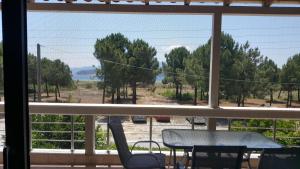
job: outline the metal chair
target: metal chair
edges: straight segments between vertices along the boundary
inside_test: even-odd
[[[245,152],[243,155],[243,159],[242,162],[246,162],[248,167],[248,169],[252,169],[251,162],[250,163],[251,158],[250,160],[251,154],[252,153],[250,150],[249,152]],[[190,150],[184,150],[184,156],[186,160],[185,161],[185,168],[187,169],[189,165],[191,160],[192,160],[192,158],[189,154],[191,153],[188,153],[192,151]]]
[[[247,147],[243,146],[194,146],[192,153],[192,165],[191,169],[241,169],[242,159],[243,161],[243,155]],[[183,165],[177,164],[177,168],[182,169],[184,168]]]
[[[280,148],[278,149],[265,149],[262,154],[260,158],[258,169],[300,169],[300,148]]]
[[[117,149],[122,165],[127,169],[165,169],[165,155],[161,153],[160,147],[158,143],[154,141],[140,141],[134,144],[130,152],[123,129],[120,118],[116,117],[111,117],[108,125],[112,133]],[[132,151],[135,146],[139,143],[144,143],[146,142],[150,142],[156,144],[159,148],[160,153],[156,153],[136,154],[132,154]]]

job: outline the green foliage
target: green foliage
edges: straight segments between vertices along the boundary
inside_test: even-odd
[[[131,86],[133,90],[133,94],[132,103],[135,104],[136,102],[136,90],[137,84],[135,83],[142,83],[143,85],[147,85],[154,84],[156,79],[156,77],[159,73],[159,63],[156,57],[155,58],[156,53],[156,49],[152,47],[147,43],[143,40],[137,39],[132,42],[129,48],[128,53],[128,64],[130,65],[128,68],[128,75],[129,83]]]
[[[280,71],[277,66],[272,60],[265,57],[263,61],[258,65],[257,70],[255,75],[255,79],[261,83],[256,83],[256,84],[253,89],[257,97],[264,99],[266,95],[271,95],[271,97],[272,97],[273,93],[272,92],[277,89],[278,89],[278,85],[275,84],[278,82],[279,82],[279,73]],[[272,100],[273,98],[269,98]]]
[[[135,40],[131,43],[125,36],[120,33],[115,33],[117,34],[112,34],[102,39],[97,39],[95,46],[95,50],[94,55],[100,62],[100,66],[97,70],[97,77],[104,82],[98,83],[98,88],[103,88],[110,87],[110,91],[113,96],[116,91],[118,96],[120,96],[120,88],[128,84],[130,84],[133,90],[133,94],[132,101],[134,104],[136,101],[136,91],[137,83],[140,83],[144,85],[154,84],[156,77],[159,72],[159,64],[155,56],[156,54],[156,49],[152,47],[147,43],[140,39]]]
[[[184,62],[185,66],[184,72],[186,75],[186,80],[192,87],[207,88],[207,82],[205,75],[205,64],[203,60],[201,59],[203,54],[201,49],[206,47],[202,46],[201,45],[200,49],[194,51],[189,57],[185,58]]]
[[[283,66],[280,74],[281,88],[282,89],[287,91],[288,93],[287,98],[287,102],[286,106],[290,108],[291,104],[293,98],[292,91],[298,88],[298,101],[300,101],[300,97],[299,92],[300,92],[299,88],[300,84],[300,54],[297,54],[292,57],[288,59],[287,63],[284,65]]]
[[[289,90],[294,90],[296,86],[300,84],[300,71],[296,71],[299,70],[300,70],[300,54],[298,54],[288,59],[287,63],[283,65],[282,70],[280,74],[280,80],[282,84],[282,88],[285,90],[291,91]]]
[[[169,89],[164,90],[162,93],[159,94],[170,99],[176,99],[176,95],[174,91]]]
[[[45,148],[66,149],[70,149],[71,145],[70,143],[71,137],[71,116],[57,115],[32,115],[32,139],[33,139],[32,143],[32,147],[35,148]],[[84,131],[84,124],[77,124],[73,127],[75,131]],[[76,133],[74,139],[77,140],[84,140],[84,133],[80,132]],[[83,121],[83,117],[81,116],[74,116],[74,122],[78,123],[82,123]],[[75,148],[83,148],[84,146],[85,145],[81,142],[76,144]],[[66,140],[64,141],[61,140]]]
[[[37,61],[36,57],[32,54],[28,54],[28,83],[31,84],[36,84],[37,82],[37,71],[36,69],[37,65]]]
[[[34,148],[39,148],[62,149],[71,149],[71,144],[70,142],[71,138],[71,132],[72,128],[71,123],[71,116],[61,115],[32,115],[32,146]],[[74,120],[74,141],[75,139],[74,148],[77,149],[84,149],[85,131],[84,116],[73,116]],[[96,149],[104,149],[108,148],[106,144],[106,130],[104,130],[99,126],[97,126],[96,131]],[[113,144],[110,148],[114,148]]]
[[[231,36],[227,34],[223,34],[221,40],[221,64],[220,75],[221,79],[220,84],[220,90],[223,95],[226,99],[231,99],[236,101],[239,106],[244,103],[245,98],[250,96],[251,90],[253,86],[252,82],[254,79],[257,64],[258,64],[261,57],[258,49],[256,48],[254,49],[250,48],[248,42],[242,45],[235,42]]]
[[[96,133],[96,149],[100,149],[102,150],[110,148],[110,149],[115,147],[111,146],[113,147],[108,147],[107,142],[106,131],[104,130],[99,126],[97,126]]]
[[[179,94],[181,93],[181,89],[180,87],[180,91],[178,91],[180,86],[181,88],[183,84],[184,84],[186,79],[185,78],[184,72],[185,70],[185,65],[184,60],[189,57],[190,53],[185,47],[179,47],[171,50],[170,53],[166,54],[165,53],[166,62],[164,63],[162,63],[163,70],[165,77],[165,78],[163,81],[163,83],[173,83],[176,87],[176,98],[181,98],[181,96]]]
[[[159,63],[156,57],[156,49],[152,47],[146,42],[140,39],[138,39],[133,41],[129,48],[128,55],[128,63],[130,66],[128,69],[129,79],[130,83],[140,82],[146,84],[154,84],[157,76],[159,72]]]
[[[63,62],[60,60],[58,59],[50,62],[50,66],[46,68],[51,69],[47,71],[51,72],[49,73],[47,79],[48,77],[48,83],[51,85],[57,85],[67,87],[71,87],[73,84],[72,78],[72,74],[70,69],[68,65],[67,65]]]
[[[74,85],[72,78],[72,74],[70,69],[68,65],[65,64],[65,63],[58,59],[53,61],[46,58],[41,59],[41,74],[42,82],[46,87],[47,85],[47,92],[51,91],[51,86],[55,86],[56,88],[61,87],[73,87]],[[33,54],[29,54],[28,57],[28,83],[31,91],[35,93],[35,86],[37,83],[37,58]],[[53,91],[57,91],[54,88]]]
[[[299,125],[299,121],[287,120],[277,120],[276,123],[276,141],[284,145],[290,145],[288,146],[294,145],[299,146],[300,144],[300,138],[299,140],[300,134]],[[248,131],[257,132],[262,134],[268,137],[273,138],[274,133],[273,132],[273,124],[274,126],[273,120],[260,120],[252,119],[250,120],[233,120],[231,126],[232,124],[232,130],[235,131]]]
[[[299,70],[300,70],[300,54],[298,54],[288,59],[287,63],[283,65],[282,70],[280,74],[280,81],[283,83],[296,83],[294,84],[283,84],[283,88],[287,89],[287,90],[293,87],[295,87],[295,84],[300,84],[300,71],[296,71]]]
[[[159,94],[161,95],[168,98],[169,99],[177,100],[175,99],[177,99],[176,94],[174,90],[166,89],[167,90],[163,90],[165,91]],[[193,95],[189,93],[183,93],[182,95],[182,99],[180,100],[185,101],[189,101],[193,99]]]
[[[123,65],[127,63],[126,56],[129,46],[130,45],[128,39],[118,32],[117,34],[112,34],[102,39],[97,39],[95,46],[95,50],[94,55],[99,61],[100,62],[100,66],[97,70],[97,77],[101,79],[114,90],[117,88],[121,87],[122,84],[124,79],[121,77],[124,77],[126,73],[126,67],[122,66]]]
[[[261,88],[252,82],[255,80],[258,65],[261,63],[263,56],[261,56],[258,48],[250,48],[248,41],[244,44],[240,44],[235,41],[232,36],[228,34],[222,33],[221,38],[221,49],[220,72],[220,98],[229,100],[233,100],[237,102],[238,106],[242,105],[243,107],[245,98],[250,96],[252,91],[256,91]],[[203,91],[208,91],[208,78],[210,66],[210,61],[211,39],[207,43],[197,48],[190,56],[185,59],[185,80],[195,89],[195,93],[197,93],[196,89],[199,88]],[[271,73],[275,74],[271,76],[278,76],[277,65],[272,65],[275,70],[277,71],[265,73],[268,77]],[[272,78],[272,81],[276,82],[279,78]]]
[[[94,87],[93,86],[91,83],[87,83],[85,86],[86,89],[90,89]]]

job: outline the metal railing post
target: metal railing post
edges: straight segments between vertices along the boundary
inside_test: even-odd
[[[191,126],[193,131],[195,127],[194,121],[195,123],[195,117],[192,117],[192,125]]]
[[[29,141],[30,151],[32,151],[32,115],[29,115]]]
[[[85,118],[85,154],[88,155],[94,155],[95,153],[95,116],[93,115],[87,115]],[[89,167],[95,167],[95,164],[90,164]]]
[[[109,128],[110,116],[107,116],[107,129],[106,136],[107,140],[106,138],[107,152],[107,154],[110,155],[110,145],[109,147],[110,143],[110,129]],[[110,166],[112,165],[108,165],[108,168],[112,167]]]
[[[228,131],[231,131],[231,123],[232,119],[228,119]]]
[[[109,128],[110,116],[107,116],[107,127],[106,138],[107,138],[106,142],[107,148],[107,152],[109,155],[110,151],[110,147],[109,149],[110,141],[110,133]]]
[[[277,125],[275,118],[273,121],[273,140],[276,141],[276,137]]]
[[[150,143],[149,144],[149,148],[150,154],[152,151],[152,141],[151,143],[153,134],[152,132],[153,122],[152,117],[150,117],[149,131],[149,137]]]
[[[71,115],[71,153],[74,153],[74,148],[75,150],[74,145],[74,117],[75,116]]]

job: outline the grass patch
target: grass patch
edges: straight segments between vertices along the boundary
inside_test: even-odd
[[[159,94],[161,95],[168,98],[169,99],[175,100],[188,101],[193,100],[193,95],[190,93],[183,93],[181,99],[179,96],[177,99],[176,94],[174,90],[167,89],[161,93]]]

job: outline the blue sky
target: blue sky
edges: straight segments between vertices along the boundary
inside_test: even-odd
[[[179,46],[184,46],[191,51],[195,49],[200,45],[206,43],[211,34],[211,25],[212,18],[208,15],[159,15],[147,14],[143,15],[137,14],[122,14],[78,13],[62,13],[28,12],[28,48],[30,53],[36,54],[36,43],[42,44],[42,57],[46,57],[52,59],[61,59],[72,67],[79,67],[97,65],[100,63],[93,57],[94,45],[97,38],[103,38],[111,33],[121,32],[131,40],[139,38],[143,39],[157,49],[157,57],[159,61],[164,61],[164,54],[169,52],[172,49]],[[234,39],[240,43],[250,42],[251,47],[259,47],[262,54],[272,59],[281,67],[290,56],[300,52],[300,17],[240,16],[223,16],[222,30],[232,35]]]

